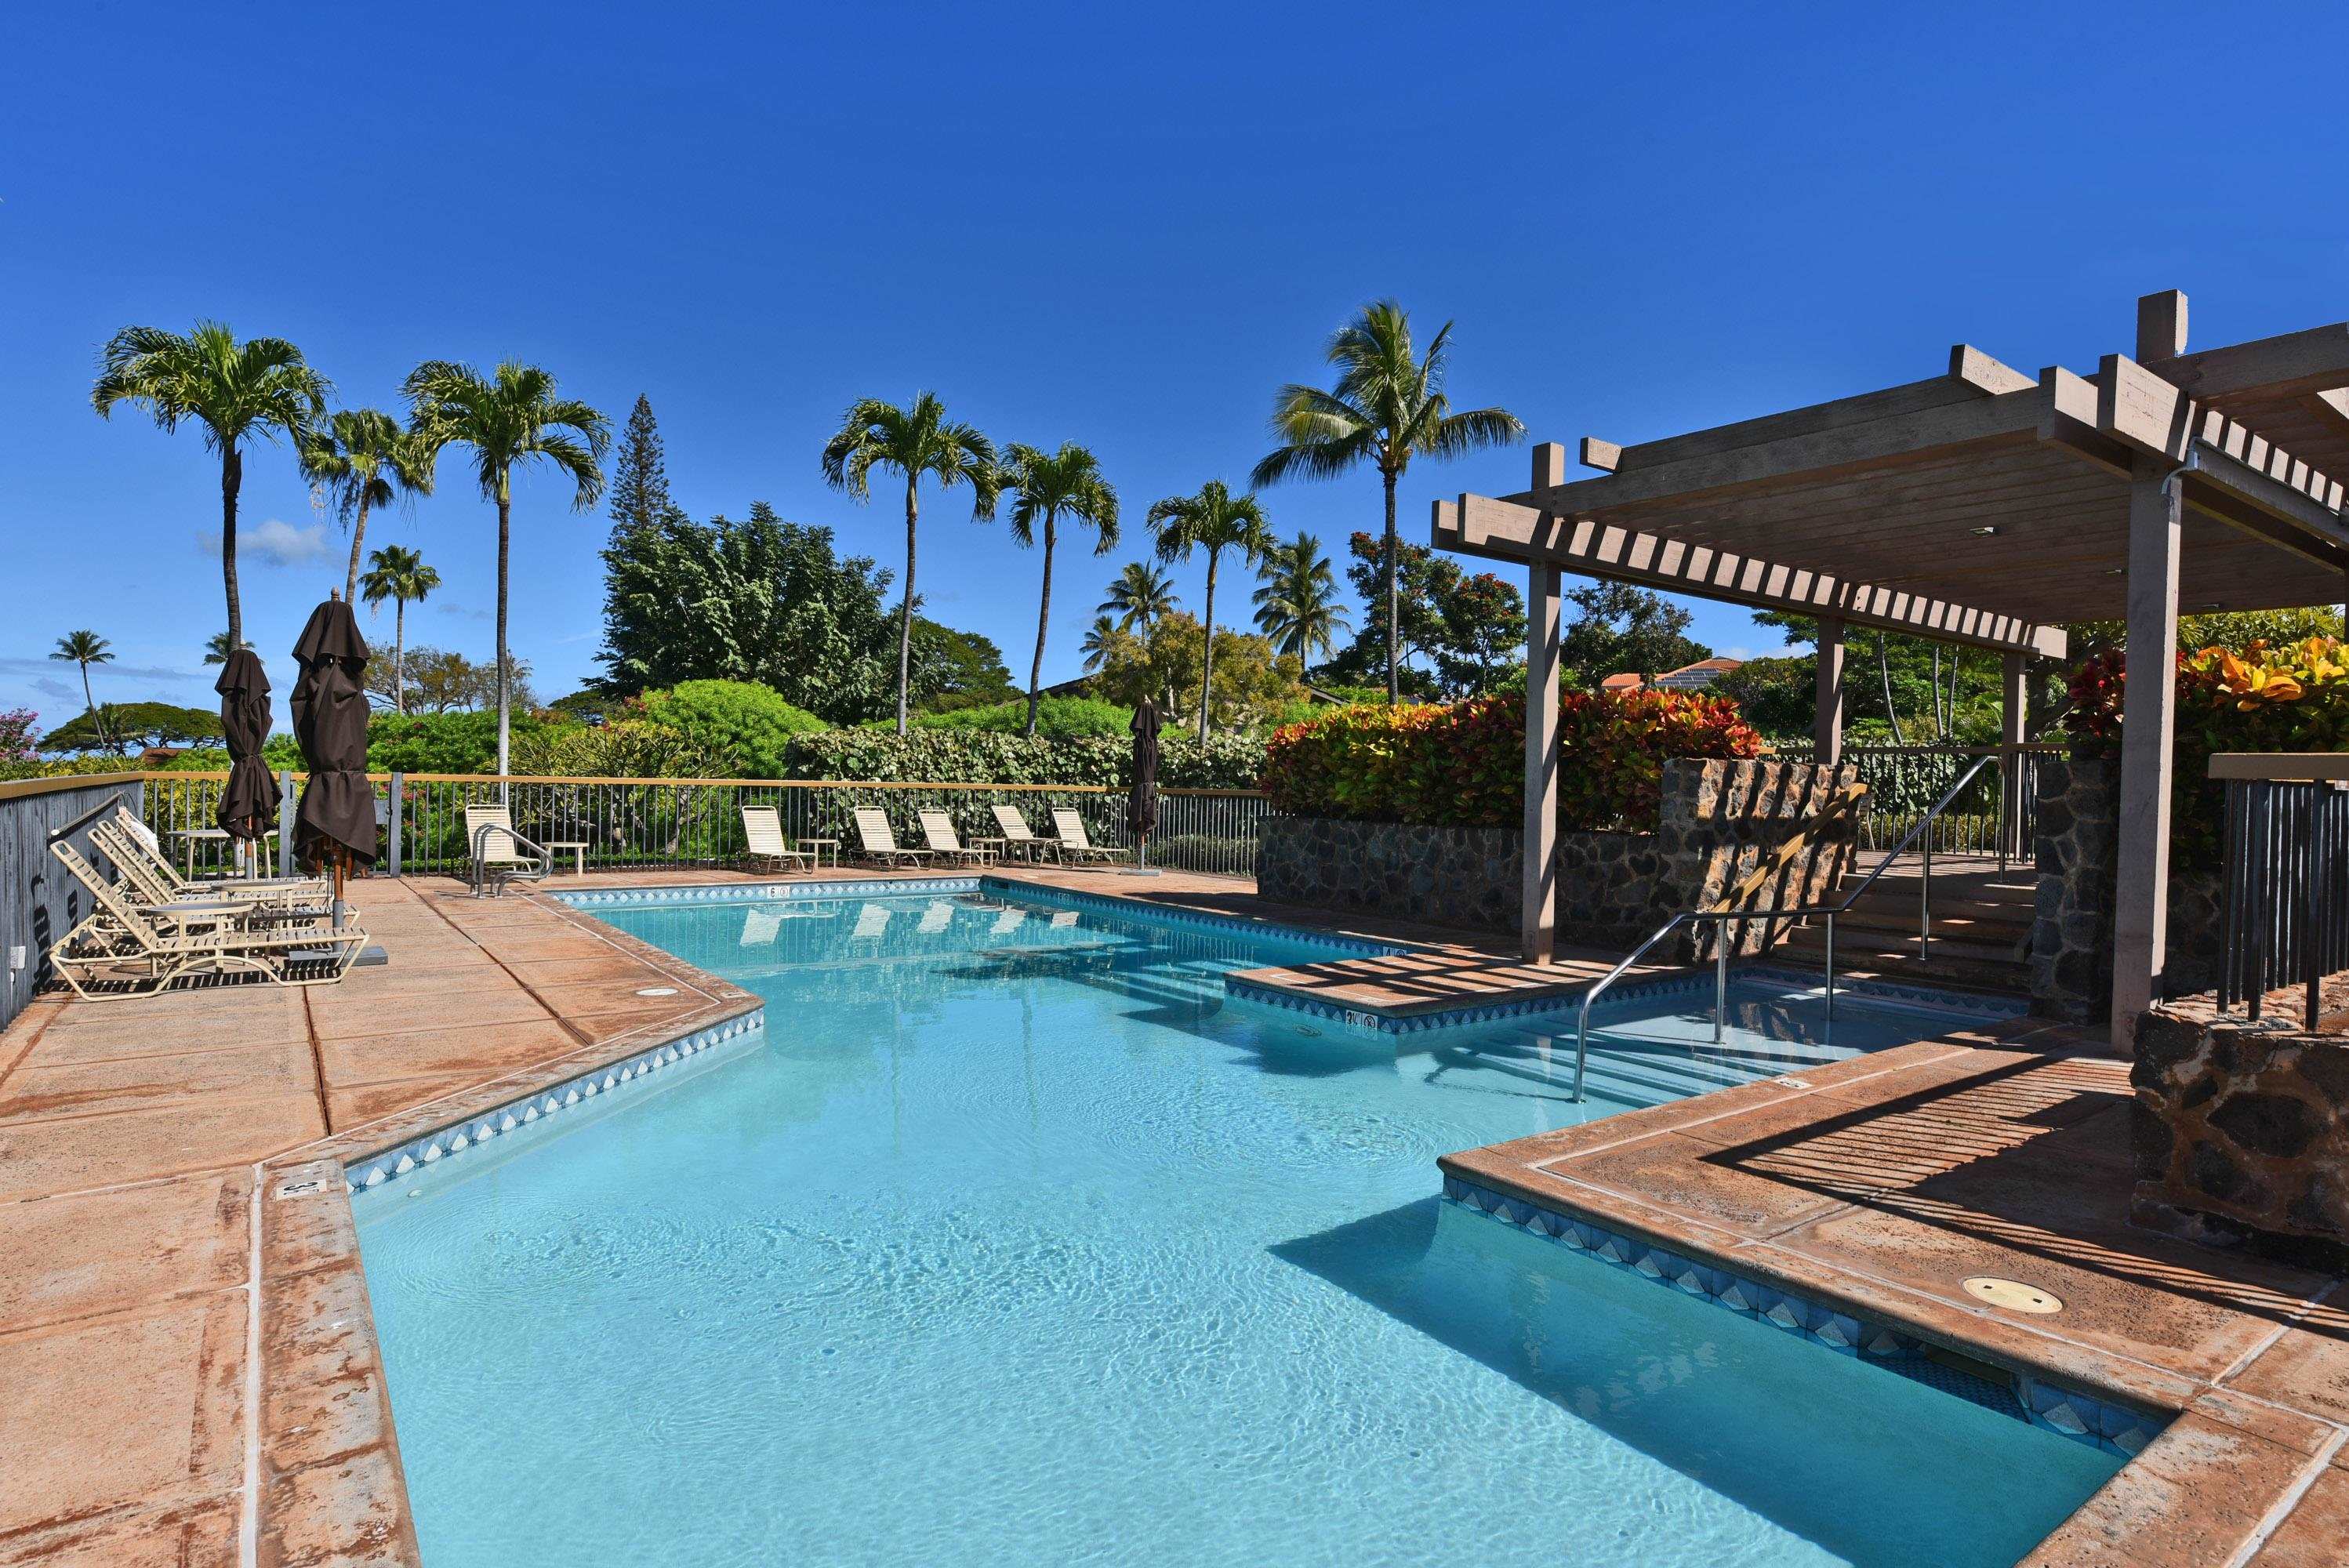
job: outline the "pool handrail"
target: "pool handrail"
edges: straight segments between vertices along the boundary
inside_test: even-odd
[[[1832,1020],[1835,998],[1834,966],[1835,919],[1848,910],[1953,802],[1998,753],[1979,757],[1843,899],[1835,903],[1758,912],[1775,921],[1825,917],[1825,990],[1827,1016]],[[1672,917],[1582,994],[1578,1011],[1576,1068],[1572,1101],[1584,1100],[1589,1012],[1596,999],[1658,943],[1685,923],[1757,918],[1757,912],[1718,905],[1709,909],[1685,911]],[[1720,934],[1715,944],[1714,1042],[1722,1044],[1725,1022],[1729,947],[1726,934]],[[1930,950],[1931,847],[1930,836],[1924,841],[1920,899],[1920,958]]]

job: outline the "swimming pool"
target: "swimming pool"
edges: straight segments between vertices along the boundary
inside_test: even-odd
[[[361,1243],[419,1532],[428,1564],[1164,1563],[1989,1563],[2013,1562],[2116,1470],[2119,1459],[1773,1330],[1439,1201],[1434,1156],[1934,1032],[1919,1014],[1844,1001],[1829,1038],[1812,1002],[1744,986],[1723,1048],[1691,1000],[1609,1006],[1585,1104],[1570,1103],[1571,1014],[1385,1037],[1225,998],[1223,973],[1329,954],[1282,941],[988,894],[600,909],[602,917],[766,998],[763,1044],[611,1110],[567,1117],[357,1196]]]

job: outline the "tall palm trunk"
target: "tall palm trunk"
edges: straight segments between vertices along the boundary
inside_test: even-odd
[[[394,683],[395,709],[398,715],[405,717],[404,646],[404,617],[405,597],[396,597]]]
[[[910,665],[910,630],[914,602],[917,509],[917,475],[907,475],[905,512],[906,518],[905,568],[901,614],[897,693],[896,732],[901,738],[908,732],[908,693]]]
[[[510,552],[510,484],[508,473],[502,469],[497,477],[498,540],[495,623],[496,687],[498,713],[497,762],[502,799],[503,780],[510,771],[510,685],[507,645]]]
[[[242,472],[241,454],[233,440],[223,444],[222,481],[222,551],[230,652],[243,647],[241,603],[236,559],[236,531]]]
[[[1041,667],[1045,651],[1051,591],[1053,552],[1056,541],[1055,512],[1048,508],[1045,518],[1043,534],[1043,560],[1039,625],[1031,670],[1025,733],[1028,738],[1034,738],[1037,730]]]
[[[1397,470],[1381,467],[1384,503],[1383,570],[1386,581],[1387,617],[1387,683],[1389,706],[1400,704],[1399,665],[1399,583],[1396,504]]]
[[[1884,632],[1878,629],[1876,638],[1876,648],[1882,694],[1895,745],[1905,744],[1898,714],[1894,707]]]
[[[1214,614],[1214,603],[1220,551],[1209,550],[1204,618],[1203,672],[1198,722],[1198,735],[1202,744],[1207,740],[1209,729],[1209,702],[1212,686]]]
[[[368,507],[363,490],[357,506],[344,602],[356,604],[357,598],[357,583],[362,560],[362,549],[367,518]]]
[[[89,718],[93,734],[101,744],[108,744],[104,723],[96,707],[88,673],[89,665],[88,661],[79,661],[79,668],[85,689],[86,708]]]

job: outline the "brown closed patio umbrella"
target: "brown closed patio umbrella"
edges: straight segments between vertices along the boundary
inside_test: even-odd
[[[230,775],[222,795],[216,819],[218,826],[238,841],[252,842],[262,839],[276,821],[278,804],[276,783],[261,754],[272,726],[270,683],[260,659],[248,648],[238,648],[228,655],[214,687],[221,697],[221,717],[231,763]]]
[[[1161,721],[1154,703],[1145,695],[1138,704],[1129,728],[1133,736],[1132,775],[1125,820],[1135,837],[1137,867],[1146,864],[1146,842],[1157,821],[1157,777],[1160,762],[1159,733]]]
[[[302,671],[290,700],[293,727],[309,771],[295,820],[295,856],[305,867],[334,866],[338,900],[344,876],[353,864],[371,865],[376,857],[377,825],[373,789],[366,775],[369,709],[362,681],[368,652],[350,609],[336,594],[315,609],[293,649]]]

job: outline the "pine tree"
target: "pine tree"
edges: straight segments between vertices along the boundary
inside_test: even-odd
[[[616,535],[667,521],[674,511],[666,477],[664,449],[655,417],[647,397],[640,394],[633,407],[621,439],[610,490],[610,511]]]

